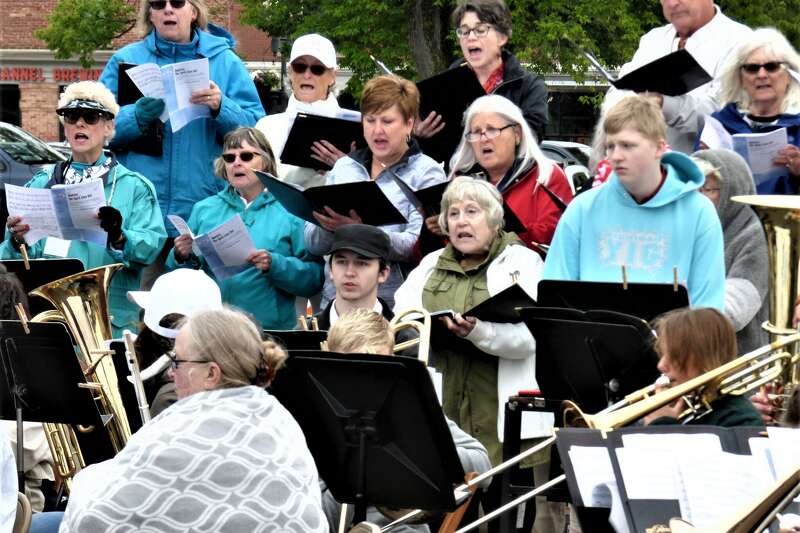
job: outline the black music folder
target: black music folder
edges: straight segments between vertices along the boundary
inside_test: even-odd
[[[153,156],[161,156],[163,152],[163,124],[160,120],[156,120],[152,124],[149,130],[140,137],[131,142],[125,150]],[[127,73],[126,71],[138,65],[129,63],[119,63],[118,74],[117,103],[121,106],[133,104],[140,98],[144,96]]]
[[[669,96],[681,96],[709,82],[713,79],[686,49],[681,49],[657,59],[615,80],[611,74],[602,66],[596,58],[587,52],[583,52],[587,58],[616,89],[638,92],[650,91]]]
[[[522,321],[517,309],[535,307],[537,302],[528,295],[518,283],[514,283],[493,296],[461,314],[465,317],[471,316],[483,321],[501,323],[517,323]],[[453,318],[455,311],[449,309],[430,313],[432,319],[447,316]]]
[[[321,476],[338,502],[356,503],[356,523],[368,504],[401,508],[446,511],[456,508],[453,485],[463,482],[464,472],[426,366],[423,362],[412,358],[323,352],[293,352],[270,387],[270,391],[295,418],[303,431]]]
[[[446,189],[450,182],[447,181],[415,191],[397,176],[393,176],[396,182],[405,195],[409,200],[417,209],[421,209],[426,217],[434,216],[440,213],[441,209],[441,199]],[[528,231],[511,208],[504,201],[503,205],[504,211],[504,230],[519,234]]]
[[[420,118],[425,119],[432,110],[442,116],[442,120],[445,124],[444,129],[432,137],[418,140],[423,152],[438,162],[444,162],[445,166],[449,166],[449,161],[462,138],[464,113],[473,101],[486,93],[471,68],[466,63],[455,68],[450,69],[417,83],[417,87],[420,93]]]
[[[559,280],[541,280],[538,285],[538,302],[541,307],[559,307],[583,310],[601,309],[615,311],[637,317],[649,322],[658,316],[668,311],[689,306],[689,299],[686,287],[682,285],[653,283],[627,283],[627,286],[621,282],[606,282]]]
[[[709,434],[718,436],[722,451],[743,455],[750,455],[749,439],[763,433],[764,427],[746,427],[726,428],[714,426],[690,425],[673,425],[671,426],[640,426],[618,429],[604,433],[599,430],[576,428],[559,428],[556,433],[556,444],[566,476],[568,488],[584,530],[596,531],[598,526],[605,525],[592,520],[585,522],[583,512],[587,510],[596,512],[604,508],[587,508],[579,487],[578,475],[569,453],[573,446],[608,449],[608,454],[624,512],[624,517],[630,531],[643,532],[656,524],[668,524],[670,519],[682,516],[678,500],[658,499],[633,499],[629,497],[625,484],[616,450],[624,447],[624,436],[635,434],[662,435],[675,434]],[[653,472],[663,471],[664,465],[652,463]]]
[[[268,335],[282,342],[289,351],[300,350],[320,350],[321,343],[327,339],[327,331],[311,330],[264,330],[262,334]]]
[[[35,259],[29,260],[29,269],[25,269],[24,260],[4,260],[0,261],[6,268],[8,272],[14,273],[19,279],[26,293],[53,281],[84,271],[85,267],[79,259],[71,258],[64,259]],[[36,296],[29,296],[29,310],[32,317],[44,311],[54,309],[53,305],[43,298]]]
[[[306,221],[319,226],[318,222],[313,216],[314,211],[324,212],[325,205],[340,214],[348,216],[351,209],[355,210],[364,224],[376,226],[407,223],[406,219],[383,193],[375,181],[363,181],[313,187],[303,190],[295,185],[283,182],[268,173],[256,171],[261,182],[288,212]]]
[[[281,163],[320,170],[330,170],[332,166],[311,157],[313,143],[318,141],[325,140],[336,146],[339,150],[346,154],[351,151],[351,144],[355,141],[357,149],[366,146],[361,122],[338,118],[302,113],[297,113],[293,124],[279,158]]]

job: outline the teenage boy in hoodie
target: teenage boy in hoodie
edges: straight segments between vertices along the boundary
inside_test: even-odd
[[[681,153],[667,150],[666,127],[661,111],[655,103],[643,96],[631,96],[623,99],[609,110],[603,124],[608,159],[614,171],[606,184],[576,197],[568,207],[558,225],[545,264],[543,279],[599,281],[622,281],[621,265],[626,267],[628,280],[632,282],[669,283],[673,282],[673,267],[677,267],[679,282],[687,286],[691,306],[724,308],[725,271],[721,225],[713,204],[697,190],[704,182],[704,175],[689,157]]]

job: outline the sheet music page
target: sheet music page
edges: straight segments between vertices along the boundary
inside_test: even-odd
[[[210,107],[203,105],[190,103],[191,93],[196,90],[206,89],[210,88],[209,65],[207,57],[199,59],[167,65],[171,68],[164,71],[165,83],[165,89],[174,91],[174,108],[170,107],[170,122],[173,133],[178,131],[191,121],[201,118],[211,116]]]
[[[769,473],[762,471],[758,462],[753,456],[723,452],[714,457],[689,455],[681,455],[677,457],[678,468],[677,475],[682,490],[680,499],[681,517],[690,522],[697,528],[713,527],[721,520],[737,512],[769,488],[771,482]]]
[[[247,260],[247,256],[256,249],[254,244],[239,214],[209,232],[196,238],[196,243],[218,280],[224,280],[252,266]]]
[[[25,234],[24,239],[27,245],[31,246],[46,236],[62,237],[50,189],[27,188],[10,184],[6,184],[5,188],[6,194],[7,209],[10,216],[20,217],[24,223],[30,226],[30,230]]]
[[[788,474],[793,470],[797,468],[800,461],[800,428],[793,428],[773,427],[771,426],[767,428],[770,451],[775,471],[776,479],[781,478]]]
[[[733,149],[748,161],[757,185],[769,179],[788,175],[787,168],[776,165],[772,162],[778,156],[778,152],[789,144],[786,128],[781,128],[765,133],[739,134],[733,135]]]
[[[584,506],[589,507],[602,507],[611,508],[611,499],[605,499],[599,496],[596,502],[593,497],[593,492],[596,486],[615,482],[615,477],[608,449],[604,447],[578,446],[572,445],[568,453],[574,472]]]
[[[165,92],[162,69],[157,65],[153,63],[146,63],[131,68],[125,71],[139,90],[145,96],[165,100]],[[162,122],[166,122],[169,116],[169,112],[166,106],[159,118]]]
[[[63,238],[70,240],[79,240],[92,243],[102,247],[106,246],[108,235],[100,226],[100,220],[97,216],[99,209],[106,205],[103,180],[99,179],[94,179],[68,185],[53,185],[52,190],[52,200],[55,207]]]
[[[724,149],[733,150],[733,139],[731,135],[718,120],[710,115],[706,115],[702,132],[701,131],[700,142],[704,144],[710,149]]]
[[[767,472],[773,481],[777,480],[771,449],[771,443],[769,438],[761,437],[751,437],[748,441],[751,453],[758,465],[760,470]]]

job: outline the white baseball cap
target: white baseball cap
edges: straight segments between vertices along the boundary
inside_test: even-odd
[[[290,63],[299,57],[306,55],[312,56],[321,62],[327,68],[334,69],[337,67],[336,58],[336,53],[332,42],[328,39],[316,33],[314,34],[308,34],[298,37],[293,43],[290,56]]]
[[[146,326],[154,332],[165,337],[173,338],[177,336],[178,330],[161,326],[160,322],[166,315],[174,313],[189,316],[198,311],[219,309],[223,307],[220,289],[216,283],[202,271],[186,268],[181,268],[165,274],[157,278],[150,291],[128,291],[127,295],[129,300],[145,310],[143,321]]]

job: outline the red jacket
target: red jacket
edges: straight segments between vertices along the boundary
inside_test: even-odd
[[[518,235],[528,247],[537,250],[531,243],[545,244],[549,245],[553,237],[556,226],[563,212],[563,207],[538,183],[539,169],[537,164],[529,172],[515,179],[502,193],[505,202],[528,230]],[[573,193],[566,176],[560,167],[554,163],[546,188],[566,205],[573,199]]]

